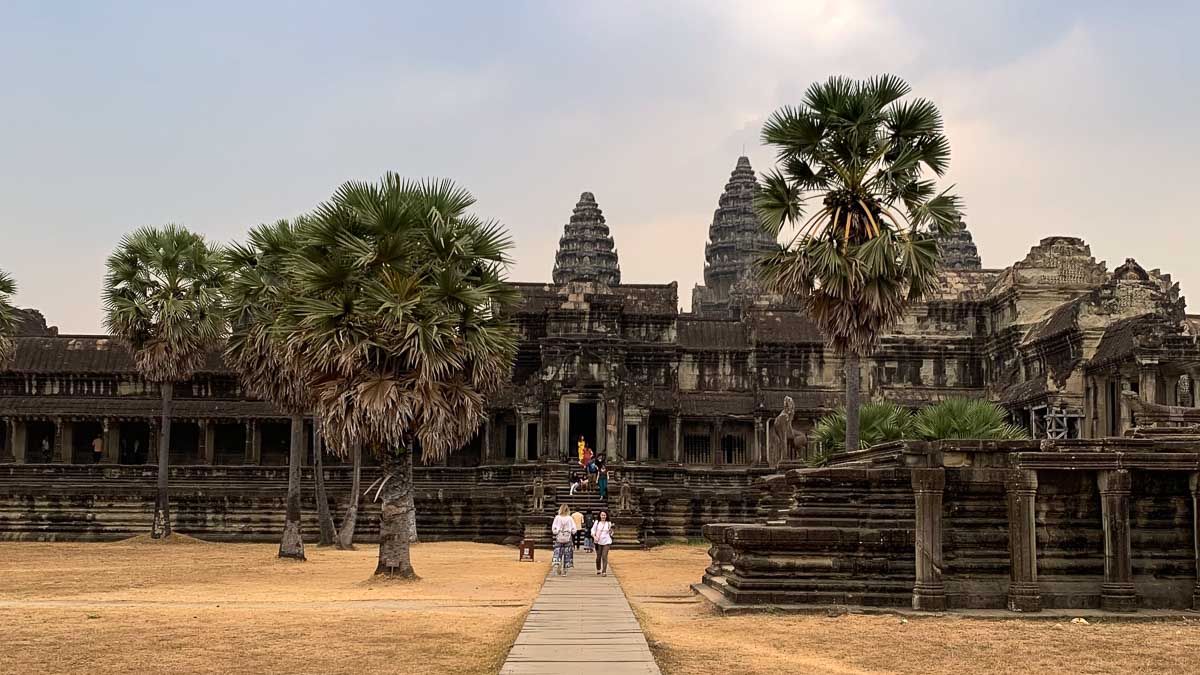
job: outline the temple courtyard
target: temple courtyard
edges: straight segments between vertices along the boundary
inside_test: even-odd
[[[548,570],[548,551],[539,551],[536,563],[520,563],[514,548],[470,543],[424,543],[414,547],[414,563],[422,578],[416,582],[372,582],[376,550],[367,544],[350,553],[309,546],[307,563],[277,560],[274,545],[209,543],[183,537],[165,544],[138,537],[121,543],[0,543],[0,673],[209,673],[258,672],[499,673],[530,612]],[[709,562],[705,547],[676,544],[645,551],[614,551],[611,562],[619,583],[610,593],[625,592],[661,670],[670,675],[722,673],[1043,673],[1194,672],[1200,669],[1200,618],[1129,621],[1089,617],[1087,625],[1062,618],[1012,619],[843,614],[722,616],[690,591]],[[589,558],[581,552],[567,584],[588,585]],[[564,652],[559,673],[573,673],[571,655]],[[586,610],[580,610],[578,626],[590,625]]]

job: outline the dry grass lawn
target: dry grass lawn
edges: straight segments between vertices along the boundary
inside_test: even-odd
[[[514,548],[468,543],[426,543],[413,548],[414,565],[422,578],[416,582],[372,582],[377,550],[371,545],[349,553],[307,546],[308,562],[281,561],[273,545],[207,543],[184,539],[169,544],[140,540],[111,544],[0,543],[0,673],[206,673],[497,673],[547,570],[548,562],[518,563]]]
[[[1176,619],[1149,623],[1095,622],[1087,625],[1041,620],[984,620],[949,617],[901,619],[895,616],[844,615],[840,617],[784,615],[721,616],[690,594],[689,585],[699,580],[709,560],[703,547],[674,545],[647,551],[613,551],[612,564],[637,613],[661,667],[667,675],[814,673],[860,674],[918,673],[963,675],[969,673],[1200,673],[1200,621]]]

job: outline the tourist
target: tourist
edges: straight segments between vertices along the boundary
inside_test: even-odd
[[[601,499],[607,500],[608,492],[608,472],[606,466],[602,463],[600,463],[598,473],[598,489]]]
[[[585,457],[586,443],[584,437],[581,435],[578,440],[578,461],[580,466],[582,467],[586,466],[585,461]]]
[[[558,515],[554,519],[551,525],[554,547],[552,567],[557,566],[559,575],[565,575],[569,563],[573,563],[573,550],[572,546],[574,535],[578,528],[569,513],[569,507],[564,504],[559,507]]]
[[[101,463],[103,456],[103,440],[101,435],[97,434],[92,442],[92,448],[95,465]]]
[[[607,576],[608,552],[612,544],[612,524],[608,519],[608,512],[603,510],[599,512],[599,519],[593,523],[590,532],[595,546],[597,575]]]
[[[570,488],[569,495],[574,496],[578,490],[584,487],[585,480],[582,475],[574,472],[572,472],[570,479]]]
[[[584,550],[590,552],[594,550],[593,542],[591,534],[591,530],[594,519],[593,515],[590,509],[584,515],[582,527],[585,541],[584,544]]]
[[[573,544],[574,544],[573,549],[577,550],[583,543],[585,532],[585,517],[580,511],[575,511],[571,513],[572,520],[575,522],[576,527],[576,531],[574,535]]]

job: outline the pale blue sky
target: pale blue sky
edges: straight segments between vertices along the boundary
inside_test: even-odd
[[[300,214],[324,199],[345,179],[374,179],[389,169],[410,176],[451,176],[478,195],[478,213],[504,221],[517,241],[514,281],[548,280],[559,235],[581,191],[594,192],[613,230],[626,282],[678,282],[684,304],[702,273],[704,241],[718,196],[743,146],[759,171],[769,166],[770,153],[757,145],[760,124],[777,106],[796,102],[808,83],[835,73],[858,76],[894,71],[943,109],[953,150],[951,176],[967,204],[968,220],[987,266],[1001,267],[1021,258],[1038,239],[1055,233],[1083,236],[1112,269],[1128,256],[1172,274],[1187,290],[1200,289],[1199,236],[1190,197],[1198,181],[1196,124],[1200,65],[1192,36],[1200,11],[1187,3],[780,2],[260,3],[8,2],[0,5],[0,265],[21,284],[18,304],[37,307],[66,332],[98,332],[103,261],[123,232],[142,225],[177,221],[220,241],[236,239],[252,224]]]

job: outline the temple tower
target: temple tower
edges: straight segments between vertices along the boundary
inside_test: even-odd
[[[601,210],[591,192],[583,192],[576,206],[560,240],[552,276],[555,284],[562,285],[571,282],[596,282],[611,286],[620,284],[620,271],[614,242]]]
[[[946,269],[960,269],[975,270],[982,269],[981,260],[971,234],[963,221],[959,220],[958,224],[948,232],[938,236],[942,265]]]
[[[721,196],[710,227],[708,241],[705,250],[704,285],[696,288],[693,294],[693,311],[702,313],[728,304],[735,287],[741,282],[751,281],[754,262],[761,253],[771,250],[777,243],[761,229],[753,204],[757,182],[748,157],[742,156],[738,160]]]

